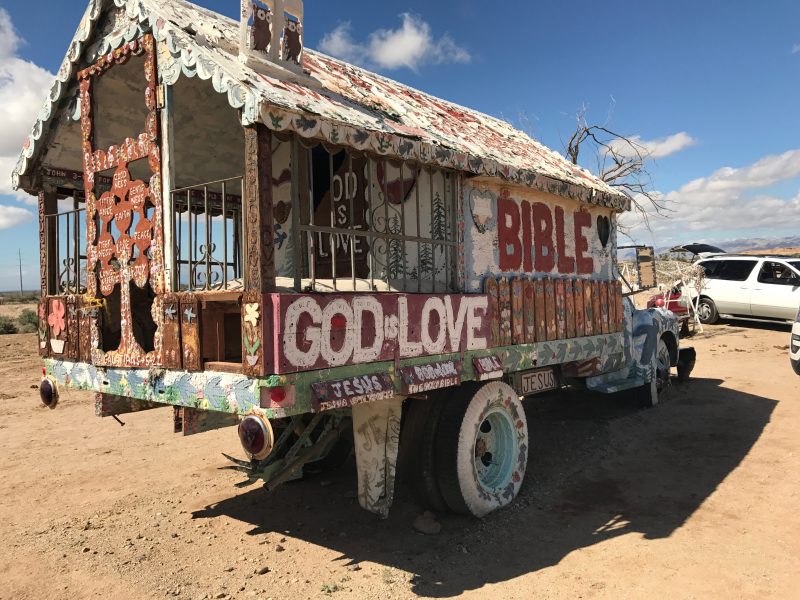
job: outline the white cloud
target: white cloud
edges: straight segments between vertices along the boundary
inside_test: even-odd
[[[34,218],[34,214],[30,211],[21,207],[4,205],[0,205],[0,230],[17,226],[18,225],[30,221]]]
[[[635,146],[635,148],[623,141],[618,139],[612,141],[611,146],[616,152],[623,156],[634,156],[637,151],[642,154],[654,159],[665,157],[678,152],[697,143],[695,139],[685,132],[679,132],[666,137],[649,140],[644,140],[638,135],[631,136],[629,139]]]
[[[467,50],[457,45],[449,35],[445,34],[436,39],[433,34],[430,25],[418,16],[408,13],[401,14],[402,23],[398,29],[378,29],[370,34],[366,42],[357,42],[352,38],[350,22],[340,23],[335,29],[324,36],[320,43],[320,49],[324,52],[350,62],[389,70],[404,67],[414,70],[426,64],[467,63],[472,59]]]
[[[688,241],[686,237],[702,241],[702,233],[727,232],[729,238],[742,231],[765,228],[795,232],[800,221],[800,191],[790,198],[782,198],[760,191],[779,182],[792,180],[800,177],[800,148],[762,158],[750,165],[741,168],[723,167],[708,176],[690,181],[678,189],[659,196],[673,212],[668,219],[651,216],[652,237],[643,225],[641,218],[632,213],[624,215],[622,222],[631,229],[634,238],[645,241],[654,236],[656,244],[667,244],[673,241]]]
[[[6,10],[0,8],[0,195],[9,194],[25,201],[31,197],[26,194],[13,191],[11,185],[11,173],[17,161],[18,155],[42,105],[53,79],[52,74],[31,62],[19,58],[17,53],[22,40],[14,29],[10,16]]]

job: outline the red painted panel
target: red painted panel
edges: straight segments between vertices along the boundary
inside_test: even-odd
[[[536,323],[534,282],[526,278],[523,282],[524,310],[525,332],[525,339],[526,343],[534,343],[536,340]]]
[[[601,318],[601,326],[603,334],[609,334],[609,281],[604,281],[600,283]]]
[[[565,297],[566,303],[565,307],[566,315],[566,338],[573,338],[576,336],[575,315],[574,288],[574,280],[569,279],[565,281]]]
[[[512,344],[512,312],[509,281],[505,276],[500,279],[498,290],[499,322],[500,332],[500,344],[504,346]]]
[[[595,336],[602,333],[601,299],[601,286],[599,281],[592,281],[592,303],[593,325],[593,329]]]
[[[534,283],[536,330],[536,338],[537,342],[542,342],[547,340],[547,317],[546,319],[545,292],[544,281],[538,278]]]
[[[585,335],[585,318],[584,295],[584,282],[580,279],[574,280],[574,303],[575,331],[576,337],[581,337]]]
[[[524,304],[523,289],[523,280],[517,277],[512,280],[511,285],[511,295],[512,335],[513,344],[525,344],[525,338]]]
[[[551,341],[557,339],[556,309],[555,286],[554,281],[549,278],[545,278],[544,282],[545,290],[545,303],[546,325],[546,340]]]
[[[588,336],[594,335],[594,319],[593,286],[591,281],[585,280],[583,285],[584,289],[584,308],[585,322],[584,320],[585,335]]]
[[[565,288],[564,279],[558,279],[554,282],[555,284],[556,312],[557,339],[566,339],[566,309]]]

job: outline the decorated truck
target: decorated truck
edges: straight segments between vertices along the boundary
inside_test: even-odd
[[[247,0],[238,22],[182,0],[91,0],[16,166],[14,186],[38,196],[41,245],[41,291],[38,343],[45,369],[39,390],[43,403],[55,408],[60,389],[94,390],[98,417],[168,406],[176,433],[187,435],[235,424],[247,459],[229,457],[250,483],[261,481],[269,488],[343,461],[354,447],[360,505],[383,516],[392,504],[398,452],[408,457],[410,482],[429,506],[480,516],[511,502],[521,487],[528,459],[528,428],[521,398],[569,384],[605,392],[636,388],[652,405],[681,357],[675,316],[661,309],[635,310],[617,278],[617,215],[631,207],[629,198],[505,123],[303,47],[303,4],[297,0]]]

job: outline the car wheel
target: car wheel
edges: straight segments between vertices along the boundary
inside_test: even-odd
[[[800,360],[798,360],[790,359],[791,364],[795,373],[800,376]]]
[[[710,298],[702,297],[699,301],[697,309],[697,314],[701,323],[706,324],[713,324],[718,320],[719,316],[714,302]]]
[[[442,414],[436,440],[439,483],[442,495],[449,508],[454,512],[481,517],[512,502],[518,493],[524,478],[528,455],[528,432],[526,418],[520,398],[510,385],[493,380],[475,389],[467,386],[448,399]]]
[[[403,455],[405,478],[417,500],[425,507],[440,513],[446,511],[447,507],[440,491],[436,470],[436,435],[442,411],[447,399],[444,394],[432,393],[428,399],[410,399],[401,436],[401,451]]]

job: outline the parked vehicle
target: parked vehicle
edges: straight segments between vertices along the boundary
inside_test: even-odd
[[[42,300],[39,309],[39,347],[47,372],[40,385],[41,401],[55,408],[60,387],[96,391],[96,415],[110,416],[167,406],[176,432],[186,435],[235,424],[248,460],[232,458],[232,467],[269,488],[340,462],[354,444],[360,505],[385,517],[392,502],[399,446],[413,455],[415,487],[429,506],[480,516],[514,501],[524,478],[530,442],[521,397],[558,389],[566,379],[606,393],[641,387],[651,405],[669,385],[672,366],[687,374],[694,360],[690,349],[680,348],[675,315],[663,309],[635,310],[617,280],[615,252],[618,213],[630,209],[630,198],[501,121],[433,97],[302,47],[302,1],[243,0],[240,23],[180,0],[110,1],[90,4],[14,173],[15,186],[39,196]],[[646,248],[650,279],[654,286],[653,250]],[[59,212],[59,202],[67,198],[74,209]]]
[[[800,305],[800,259],[788,259],[783,257],[727,254],[697,261],[705,273],[703,284],[699,293],[698,316],[703,323],[715,323],[721,314],[739,318],[754,318],[789,321],[793,320]],[[687,286],[690,297],[694,299],[698,293],[693,286]]]
[[[792,331],[790,337],[790,343],[789,347],[790,359],[791,364],[795,372],[800,376],[800,309],[799,309],[792,327]]]

